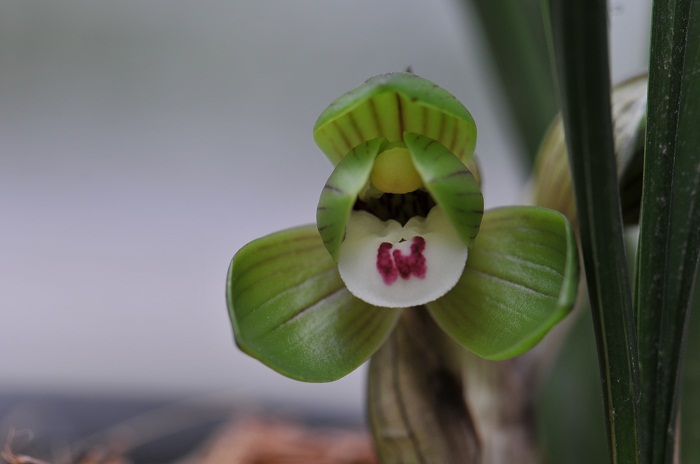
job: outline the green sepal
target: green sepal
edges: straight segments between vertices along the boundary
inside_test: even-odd
[[[419,133],[437,140],[445,145],[465,163],[470,161],[475,148],[477,133],[475,122],[467,109],[451,94],[430,81],[409,72],[396,72],[375,76],[335,100],[322,112],[314,126],[314,139],[321,149],[335,165],[356,145],[377,137],[383,137],[392,142],[401,141],[404,131]]]
[[[333,259],[337,261],[340,246],[343,240],[347,223],[354,204],[360,192],[367,184],[375,160],[385,140],[381,138],[377,138],[357,146],[338,163],[325,185],[322,191],[317,209],[317,227],[326,248]]]
[[[357,368],[374,353],[390,334],[400,314],[400,310],[374,307],[352,296],[339,277],[336,264],[328,254],[315,227],[310,225],[272,234],[249,243],[234,256],[228,273],[226,293],[229,313],[236,342],[241,350],[282,374],[294,379],[311,382],[325,382],[339,379]]]
[[[469,254],[464,272],[455,287],[442,298],[427,304],[428,308],[438,325],[464,347],[482,357],[497,360],[509,358],[523,353],[536,345],[554,325],[570,312],[576,298],[579,268],[576,241],[568,220],[560,213],[540,207],[508,207],[487,211],[482,221],[481,230]]]
[[[421,135],[406,132],[404,136],[404,141],[413,161],[415,167],[423,180],[425,187],[435,201],[443,210],[465,244],[470,246],[479,231],[484,209],[484,201],[480,187],[469,169],[451,152],[443,145],[437,141]]]

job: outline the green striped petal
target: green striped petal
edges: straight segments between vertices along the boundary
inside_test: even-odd
[[[425,187],[436,202],[443,210],[465,244],[470,245],[479,232],[484,206],[483,196],[477,182],[472,174],[459,159],[443,145],[437,141],[424,136],[407,132],[404,136],[404,141],[411,155],[414,165],[424,182]]]
[[[344,236],[347,223],[353,206],[359,193],[367,184],[374,161],[385,139],[375,139],[356,146],[335,168],[323,189],[317,209],[317,226],[323,242],[333,259],[337,261],[339,248]]]
[[[227,279],[227,302],[236,342],[240,349],[282,374],[294,379],[312,382],[325,382],[339,379],[357,368],[375,352],[391,332],[401,311],[374,307],[356,298],[349,293],[339,276],[336,265],[327,252],[315,227],[306,226],[280,232],[255,240],[241,249],[232,260]]]
[[[476,126],[470,113],[453,95],[429,81],[406,71],[376,76],[335,100],[319,117],[314,128],[314,138],[317,144],[333,163],[337,164],[354,146],[377,137],[383,137],[392,142],[401,141],[405,131],[422,134],[439,141],[466,163],[470,162],[476,143]]]
[[[465,269],[457,285],[442,298],[426,305],[439,326],[465,348],[487,359],[504,359],[521,354],[537,344],[551,328],[569,312],[575,301],[578,282],[578,258],[574,235],[566,218],[558,212],[538,207],[509,207],[487,211],[483,219],[481,230],[470,252]]]

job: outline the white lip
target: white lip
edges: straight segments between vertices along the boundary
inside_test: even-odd
[[[353,211],[346,227],[346,236],[340,247],[338,265],[340,275],[350,292],[359,298],[373,305],[392,308],[418,306],[440,298],[457,283],[465,266],[468,250],[439,206],[434,206],[426,218],[416,217],[410,219],[403,227],[395,220],[382,221],[371,214],[363,211]]]

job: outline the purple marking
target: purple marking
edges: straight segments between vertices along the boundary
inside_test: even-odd
[[[412,275],[420,279],[424,279],[427,269],[426,260],[423,254],[426,246],[425,240],[419,236],[414,236],[410,248],[410,254],[404,256],[401,250],[392,250],[393,246],[389,241],[381,243],[377,252],[377,257],[376,266],[386,285],[390,285],[394,283],[399,275],[405,280],[409,279]]]
[[[391,285],[398,278],[398,272],[394,264],[390,251],[392,247],[392,244],[388,242],[384,242],[380,244],[377,253],[377,258],[376,265],[377,269],[382,276],[386,285]]]

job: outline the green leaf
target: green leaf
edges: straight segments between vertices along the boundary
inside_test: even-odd
[[[333,259],[337,261],[339,249],[343,240],[348,219],[358,195],[367,183],[376,157],[385,139],[377,138],[357,146],[338,163],[325,185],[320,197],[319,204],[317,208],[317,226],[326,247]]]
[[[582,307],[575,309],[569,319],[562,324],[569,327],[555,329],[559,331],[565,329],[565,334],[555,354],[549,353],[543,355],[553,357],[553,364],[548,367],[546,377],[537,393],[537,401],[535,412],[538,417],[537,434],[543,444],[543,453],[547,458],[546,462],[554,464],[604,464],[609,462],[608,457],[607,435],[601,402],[600,386],[597,374],[598,366],[595,339],[592,320],[588,314],[589,307],[584,298],[580,298]]]
[[[636,305],[639,328],[640,353],[647,446],[643,451],[652,463],[672,463],[675,459],[679,383],[686,334],[697,337],[686,329],[697,270],[700,247],[700,203],[697,198],[700,187],[700,80],[700,0],[660,0],[654,2],[649,82],[649,106],[640,228]]]
[[[444,146],[435,140],[417,134],[406,132],[404,138],[405,143],[411,155],[414,165],[424,182],[426,188],[433,198],[441,207],[465,244],[469,245],[477,235],[483,214],[484,204],[482,193],[477,182],[472,174],[458,158]]]
[[[682,410],[680,427],[681,437],[680,436],[682,462],[691,463],[700,462],[700,396],[698,392],[700,388],[700,290],[700,272],[696,277],[696,290],[692,305],[690,318],[687,328],[687,342],[683,371],[681,401]]]
[[[536,0],[460,0],[472,8],[467,8],[465,14],[471,16],[478,15],[490,51],[489,56],[493,61],[504,95],[508,101],[518,134],[523,142],[523,160],[530,164],[534,159],[543,135],[556,113],[556,101],[543,25],[540,2]],[[471,27],[472,21],[467,24]]]
[[[544,14],[549,14],[556,72],[575,196],[582,252],[596,335],[610,454],[613,463],[636,463],[640,456],[639,412],[640,386],[636,336],[630,284],[624,247],[619,189],[616,172],[610,100],[610,74],[609,70],[607,4],[604,0],[550,0]]]
[[[348,292],[338,274],[335,262],[331,258],[314,226],[306,226],[272,234],[249,243],[234,256],[229,270],[227,282],[227,301],[236,342],[243,351],[284,375],[299,380],[314,382],[325,382],[339,379],[357,368],[375,352],[391,332],[401,311],[374,307],[357,299]]]
[[[464,347],[483,357],[490,359],[504,359],[523,353],[533,346],[560,320],[568,314],[574,303],[578,284],[578,264],[576,242],[568,221],[561,213],[539,207],[509,207],[486,211],[480,231],[471,249],[463,275],[455,287],[442,298],[427,305],[438,325]]]

